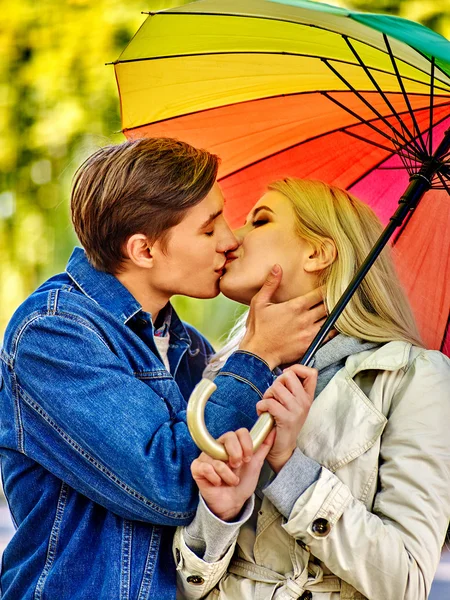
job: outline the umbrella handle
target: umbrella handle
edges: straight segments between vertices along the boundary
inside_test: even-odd
[[[190,433],[196,445],[204,452],[213,458],[225,461],[227,461],[228,457],[224,445],[213,438],[206,427],[204,415],[205,407],[208,400],[217,387],[213,382],[207,379],[202,379],[194,389],[190,397],[187,408],[187,422]],[[250,433],[253,443],[253,450],[256,452],[275,424],[272,416],[266,412],[260,416],[251,430]]]

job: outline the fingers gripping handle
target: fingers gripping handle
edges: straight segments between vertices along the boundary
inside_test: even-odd
[[[228,456],[223,445],[212,437],[207,428],[205,422],[204,413],[206,404],[213,392],[217,389],[215,384],[207,379],[202,379],[193,391],[190,397],[187,408],[187,422],[190,433],[196,445],[204,452],[213,458],[225,461],[228,461]],[[258,419],[250,432],[253,443],[254,452],[258,449],[274,425],[274,421],[272,417],[269,413],[263,413]]]

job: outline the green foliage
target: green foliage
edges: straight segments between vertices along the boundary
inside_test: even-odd
[[[6,324],[15,308],[35,287],[52,274],[63,269],[76,240],[70,224],[68,201],[72,175],[84,158],[100,146],[121,141],[119,106],[113,68],[104,64],[116,59],[145,18],[140,11],[151,11],[182,3],[187,0],[98,0],[92,3],[85,0],[19,0],[3,4],[0,42],[7,56],[0,63],[0,123],[2,134],[0,149],[0,340]],[[449,11],[440,0],[355,0],[346,3],[347,7],[396,14],[421,21],[446,36],[450,35]],[[193,323],[217,344],[240,310],[237,305],[223,298],[207,301],[178,298],[175,302],[183,318]]]

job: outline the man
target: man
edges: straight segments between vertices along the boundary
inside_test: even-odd
[[[2,588],[3,600],[70,600],[134,600],[175,598],[175,568],[171,554],[173,527],[190,522],[199,496],[188,467],[198,453],[186,429],[186,403],[213,350],[207,341],[190,326],[181,322],[169,302],[174,293],[206,299],[217,295],[227,253],[239,245],[223,218],[223,198],[216,182],[218,157],[171,139],[145,139],[100,149],[81,166],[75,177],[71,203],[73,224],[84,249],[75,249],[64,272],[48,280],[19,307],[7,328],[1,358],[0,409],[0,441],[4,488],[17,530],[3,557]],[[252,425],[256,415],[254,406],[273,380],[271,369],[305,350],[304,316],[298,301],[275,306],[269,302],[282,274],[271,274],[252,307],[251,326],[241,349],[230,357],[217,380],[218,389],[207,406],[208,427],[216,437],[229,429]]]

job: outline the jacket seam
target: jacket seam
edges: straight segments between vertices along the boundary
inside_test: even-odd
[[[47,314],[53,315],[56,313],[58,300],[59,293],[59,289],[54,289],[49,292],[48,299],[47,310]]]
[[[160,527],[154,526],[152,530],[151,538],[149,544],[149,548],[146,559],[143,576],[138,596],[138,600],[149,600],[149,595],[155,570],[156,560],[157,555],[158,555],[162,532]]]
[[[12,349],[11,366],[13,366],[18,349],[18,346],[25,331],[34,321],[48,317],[58,317],[75,322],[87,329],[97,337],[108,350],[111,350],[107,343],[103,338],[96,330],[92,328],[89,322],[78,316],[64,311],[56,311],[56,307],[54,307],[55,312],[50,312],[40,311],[32,313],[31,317],[22,323],[20,327],[16,332],[11,343]]]
[[[217,377],[222,376],[229,376],[233,377],[238,380],[249,385],[258,395],[261,399],[264,396],[261,392],[252,382],[245,378],[234,373],[222,371],[218,373]]]
[[[100,333],[93,328],[90,323],[81,317],[65,311],[59,311],[51,315],[44,315],[49,316],[60,317],[60,318],[75,322],[87,329],[97,337],[108,350],[112,350],[111,349],[108,344],[100,334]]]
[[[131,570],[130,566],[131,562],[131,555],[133,535],[133,522],[125,519],[123,520],[122,535],[121,562],[122,567],[121,578],[120,600],[129,600]]]
[[[37,319],[45,317],[47,313],[44,311],[34,311],[29,317],[29,318],[22,322],[18,329],[16,331],[13,337],[11,344],[11,348],[12,352],[11,357],[11,367],[15,366],[14,365],[15,357],[17,353],[17,348],[19,344],[21,338],[26,328]]]
[[[170,511],[157,505],[129,486],[119,478],[104,465],[85,450],[62,429],[53,420],[42,408],[42,407],[27,394],[25,390],[18,385],[20,395],[25,403],[43,418],[60,436],[63,440],[67,443],[90,464],[124,491],[131,497],[137,500],[155,512],[167,517],[183,519],[191,517],[196,513],[190,512],[183,513]]]
[[[45,564],[37,583],[34,594],[34,600],[41,600],[44,586],[51,569],[55,560],[61,526],[67,500],[69,487],[64,483],[62,483],[59,496],[54,520],[50,534],[46,560]]]
[[[13,367],[13,363],[12,359],[7,353],[4,348],[0,348],[0,360],[2,360],[7,366],[11,368]]]
[[[21,412],[20,400],[19,393],[19,386],[14,370],[11,373],[11,378],[12,394],[14,405],[14,414],[16,425],[16,440],[18,451],[24,454],[24,433],[23,422]]]
[[[157,370],[155,371],[134,371],[133,374],[136,378],[141,379],[159,379],[170,380],[174,378],[170,375],[166,370]]]
[[[377,475],[378,471],[378,466],[375,466],[372,471],[366,484],[363,489],[360,497],[360,501],[365,503],[367,499],[368,494],[373,483]]]
[[[243,350],[239,349],[234,351],[234,354],[244,354],[255,358],[265,364],[268,368],[268,369],[272,371],[272,370],[269,365],[264,359],[257,355],[253,353],[246,350]]]

